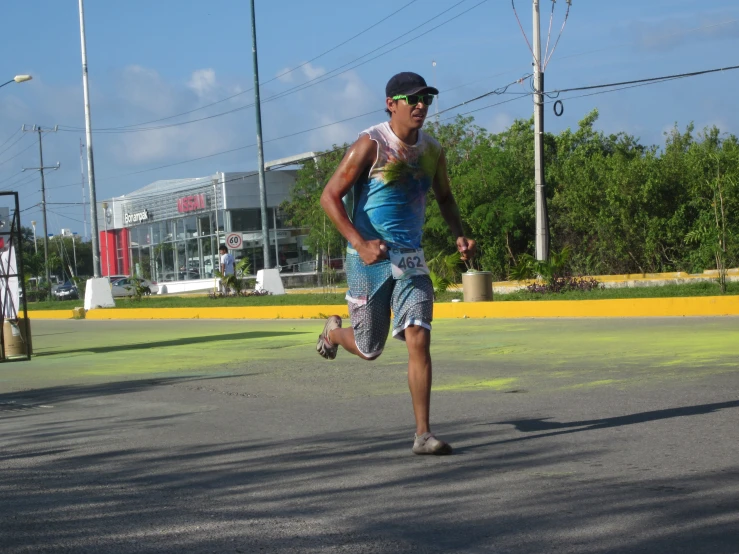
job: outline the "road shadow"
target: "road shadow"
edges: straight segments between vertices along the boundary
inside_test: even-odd
[[[550,421],[550,418],[532,418],[494,422],[482,425],[513,425],[517,431],[525,433],[534,433],[545,432],[533,436],[508,439],[512,441],[520,441],[566,434],[632,425],[673,418],[687,417],[712,413],[721,410],[739,407],[739,400],[664,409],[599,419],[568,422],[562,422]]]
[[[60,424],[51,429],[41,424],[7,448],[3,462],[25,470],[0,470],[0,516],[4,521],[4,547],[7,552],[46,551],[104,552],[256,552],[531,553],[567,551],[573,553],[734,553],[739,542],[737,484],[739,469],[656,479],[561,474],[561,468],[599,454],[594,448],[573,445],[521,446],[483,455],[439,458],[412,457],[404,429],[391,429],[383,433],[360,431],[306,435],[291,440],[256,438],[250,440],[156,447],[118,442],[92,452],[74,445],[102,439],[96,430],[105,426],[105,437],[127,432],[133,426],[158,435],[177,424],[177,419],[132,417],[127,420],[99,421],[83,433]],[[445,425],[445,434],[467,442],[485,441],[490,431],[471,431],[468,422]],[[646,520],[651,530],[645,531],[640,523]]]
[[[141,343],[124,344],[104,346],[93,346],[87,347],[35,352],[33,357],[40,357],[61,354],[88,353],[107,353],[134,350],[143,350],[155,348],[209,343],[214,342],[261,339],[303,334],[305,332],[293,331],[278,332],[274,331],[249,331],[251,332],[233,333],[218,335],[197,336]]]
[[[250,377],[261,373],[238,373],[240,374],[209,376],[195,375],[127,380],[86,385],[63,385],[4,393],[0,394],[0,413],[18,412],[35,409],[40,405],[61,403],[75,400],[96,398],[100,399],[111,396],[136,393],[157,387],[176,385],[181,383],[210,381],[238,377]]]

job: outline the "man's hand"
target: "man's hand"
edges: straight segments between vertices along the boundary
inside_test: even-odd
[[[367,265],[370,265],[388,258],[388,251],[387,246],[383,240],[377,239],[376,240],[364,241],[355,248],[363,262]]]
[[[476,243],[473,239],[469,239],[463,236],[459,236],[456,241],[457,248],[460,253],[461,261],[469,261],[475,256],[476,252]]]

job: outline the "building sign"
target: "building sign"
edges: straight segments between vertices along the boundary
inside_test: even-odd
[[[177,206],[178,212],[183,213],[204,209],[206,209],[206,197],[204,193],[180,198],[177,201]]]
[[[144,211],[136,213],[131,214],[127,213],[124,214],[124,223],[127,225],[134,224],[138,224],[147,221],[151,218],[151,214],[148,210],[144,210]]]

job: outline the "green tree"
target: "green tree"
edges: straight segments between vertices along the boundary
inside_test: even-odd
[[[287,215],[288,225],[307,229],[308,233],[306,243],[311,254],[319,254],[333,258],[342,256],[346,242],[327,217],[320,204],[320,196],[326,184],[338,166],[345,152],[349,145],[345,144],[341,147],[335,146],[329,151],[323,153],[314,160],[307,160],[298,171],[295,185],[292,190],[290,200],[283,203],[281,207]]]

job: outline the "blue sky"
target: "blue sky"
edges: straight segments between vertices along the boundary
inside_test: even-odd
[[[438,103],[441,110],[514,81],[531,70],[531,56],[508,0],[379,0],[369,3],[335,1],[257,0],[258,41],[266,160],[274,159],[354,140],[358,131],[384,119],[381,112],[333,124],[383,107],[384,85],[391,74],[406,70],[419,72],[442,91]],[[158,179],[203,176],[219,171],[253,170],[256,166],[256,148],[248,147],[224,154],[219,153],[255,143],[249,4],[247,0],[87,0],[85,7],[93,124],[96,171],[98,199],[125,194]],[[83,206],[60,204],[82,201],[79,149],[84,127],[78,11],[75,0],[7,0],[0,9],[5,26],[0,38],[0,83],[25,72],[33,75],[33,81],[0,88],[0,144],[11,138],[0,150],[0,189],[20,191],[24,222],[40,220],[38,175],[20,170],[39,165],[35,135],[14,135],[23,123],[67,129],[43,136],[45,165],[61,164],[61,169],[46,175],[50,233],[65,227],[83,234]],[[574,0],[569,20],[546,72],[547,90],[628,80],[739,64],[739,4],[734,0],[620,0]],[[594,107],[600,110],[599,128],[607,132],[625,131],[650,144],[663,142],[663,133],[675,124],[717,125],[725,132],[736,134],[739,121],[735,102],[739,71],[692,78],[594,96],[566,99],[564,116],[558,118],[546,109],[546,129],[554,132],[573,126]],[[506,128],[514,119],[531,116],[531,99],[523,97],[473,114],[478,124],[494,132]],[[134,132],[102,132],[107,128],[132,126],[193,110],[231,96],[228,100],[178,117],[142,126],[150,128],[236,111],[194,123]],[[531,38],[531,0],[515,1],[526,34]],[[280,98],[267,99],[315,78],[320,82],[341,66],[349,71]],[[488,97],[441,118],[516,97]],[[323,56],[313,59],[397,11],[401,10],[385,22]],[[542,0],[542,38],[546,42],[551,0]],[[561,0],[555,4],[554,38],[561,26],[566,4]],[[388,53],[357,67],[350,62],[395,39],[393,43],[358,61],[363,62],[384,51]],[[525,92],[524,85],[514,85],[510,92]],[[285,139],[280,137],[323,126]]]

